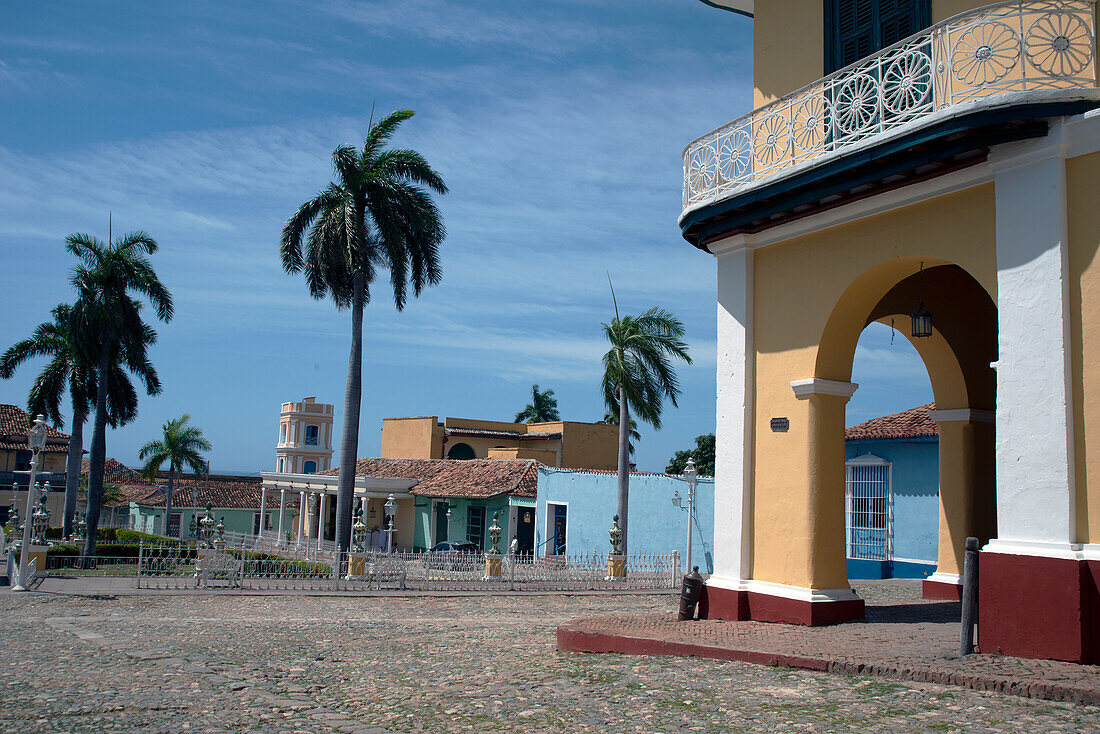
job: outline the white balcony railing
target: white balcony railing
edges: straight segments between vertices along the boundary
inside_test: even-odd
[[[994,4],[953,17],[744,116],[693,141],[684,151],[684,207],[727,197],[741,188],[832,151],[840,150],[952,106],[1004,93],[1095,87],[1094,0],[1027,0]]]

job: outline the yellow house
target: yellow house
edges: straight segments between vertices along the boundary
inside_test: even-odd
[[[1100,663],[1100,599],[1100,479],[1100,442],[1086,440],[1100,425],[1100,310],[1100,265],[1095,262],[1100,236],[1100,125],[1095,46],[1096,8],[1093,0],[1027,0],[989,4],[966,0],[704,0],[753,18],[755,77],[753,111],[692,141],[684,151],[684,201],[679,223],[686,241],[717,259],[718,361],[715,571],[706,588],[706,612],[713,617],[823,624],[863,617],[863,602],[850,588],[845,570],[844,449],[845,404],[858,387],[850,381],[856,342],[873,321],[902,325],[930,372],[939,431],[940,501],[938,568],[925,587],[926,596],[956,598],[966,536],[981,540],[979,638],[982,651]],[[751,22],[728,14],[726,23]]]
[[[0,404],[0,524],[6,523],[12,504],[17,503],[20,516],[25,515],[26,495],[31,455],[28,445],[28,414],[17,406],[8,404]],[[69,435],[48,426],[46,446],[40,453],[35,483],[49,483],[51,492],[48,499],[53,523],[59,525],[64,506],[64,496]]]
[[[331,458],[333,454],[333,439],[334,405],[318,403],[315,397],[306,397],[300,400],[281,404],[278,440],[276,451],[276,471],[280,473],[294,473],[313,474],[331,469]]]
[[[618,427],[608,424],[561,421],[529,424],[450,418],[441,421],[436,417],[384,418],[380,453],[382,458],[448,459],[534,459],[548,466],[581,469],[616,469],[618,454]]]

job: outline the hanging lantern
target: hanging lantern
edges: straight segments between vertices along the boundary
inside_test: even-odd
[[[917,338],[931,337],[933,332],[932,329],[932,313],[926,309],[923,300],[920,300],[917,309],[910,313],[911,321],[911,331],[912,337]]]

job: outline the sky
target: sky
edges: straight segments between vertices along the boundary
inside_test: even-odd
[[[677,408],[667,404],[659,433],[643,424],[636,459],[640,471],[661,471],[673,453],[715,429],[715,262],[682,240],[676,223],[681,207],[681,151],[690,140],[751,110],[751,20],[692,0],[421,0],[214,2],[6,3],[0,15],[0,349],[28,336],[54,305],[73,299],[64,237],[78,231],[106,239],[110,213],[115,234],[147,229],[162,246],[151,260],[175,299],[176,314],[150,353],[165,388],[159,397],[143,397],[136,421],[107,435],[108,455],[135,466],[140,445],[159,436],[162,422],[187,412],[213,443],[212,470],[249,473],[273,469],[279,405],[308,395],[337,405],[336,426],[341,425],[351,316],[309,296],[302,278],[283,273],[278,256],[279,233],[289,214],[332,180],[331,151],[342,143],[360,144],[372,115],[407,108],[417,111],[392,142],[422,152],[451,189],[438,200],[449,233],[442,249],[443,281],[396,313],[383,276],[365,313],[360,456],[378,455],[382,418],[423,414],[509,421],[529,400],[532,383],[554,390],[564,420],[594,421],[604,415],[599,383],[605,343],[600,324],[612,318],[609,275],[623,314],[661,305],[683,319],[694,364],[677,368],[682,390]],[[860,341],[852,380],[862,385],[848,406],[848,424],[928,402],[932,394],[923,366],[908,341],[872,324]],[[33,362],[0,384],[0,401],[22,405],[41,362]]]

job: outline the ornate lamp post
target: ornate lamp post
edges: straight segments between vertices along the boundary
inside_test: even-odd
[[[390,494],[384,506],[384,512],[387,519],[387,553],[392,553],[393,542],[394,522],[397,510],[397,504],[393,494]]]
[[[310,492],[308,500],[308,507],[309,517],[312,518],[317,507],[318,501],[316,493]],[[306,558],[309,559],[310,547],[312,543],[307,534],[306,551]],[[319,539],[320,533],[318,528],[318,548],[319,546]],[[318,522],[320,519],[318,516]]]
[[[34,533],[32,540],[32,545],[43,546],[48,544],[46,537],[51,513],[48,508],[48,494],[50,487],[47,481],[40,491],[41,492],[38,503],[38,508],[34,511],[32,524]]]
[[[362,519],[363,509],[361,505],[356,509],[355,516],[355,521],[352,528],[352,535],[353,551],[359,553],[364,552],[364,547],[367,527]]]
[[[687,558],[686,557],[688,571],[692,568],[692,554],[694,510],[695,493],[697,477],[697,470],[693,459],[689,458],[683,474],[683,478],[687,484],[688,490],[688,509]]]
[[[17,584],[12,587],[12,591],[26,591],[24,583],[29,582],[28,578],[31,538],[33,491],[38,466],[39,454],[45,445],[48,432],[44,416],[38,415],[28,433],[28,446],[32,453],[30,465],[26,509],[24,517],[19,569],[19,579]]]
[[[199,532],[201,536],[204,548],[208,549],[212,547],[212,539],[215,532],[215,522],[212,510],[212,503],[208,502],[206,506],[206,513],[199,522]]]

